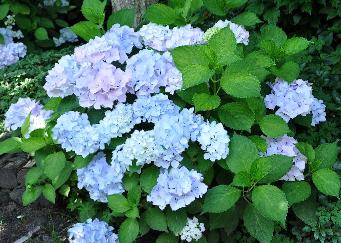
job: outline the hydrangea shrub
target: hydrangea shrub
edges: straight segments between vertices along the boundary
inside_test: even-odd
[[[227,20],[220,20],[206,31],[186,24],[186,15],[179,17],[180,24],[173,21],[177,14],[170,6],[155,4],[147,11],[146,18],[152,22],[137,29],[115,24],[105,33],[76,48],[73,54],[62,57],[48,73],[44,87],[50,99],[44,106],[31,99],[21,99],[10,107],[6,115],[5,125],[14,135],[0,144],[0,154],[21,150],[32,154],[37,163],[26,175],[26,190],[22,198],[25,205],[33,203],[41,194],[54,203],[58,192],[65,196],[75,186],[102,208],[85,222],[76,224],[69,231],[70,242],[132,242],[149,234],[157,236],[157,242],[199,241],[204,242],[221,242],[242,223],[254,238],[262,242],[271,242],[276,227],[285,228],[288,214],[291,209],[300,219],[305,213],[294,209],[302,206],[318,191],[328,196],[338,197],[341,185],[339,175],[332,169],[337,157],[337,143],[322,144],[315,148],[309,144],[295,139],[295,125],[292,120],[299,116],[305,117],[313,127],[326,120],[325,105],[313,96],[310,83],[299,78],[299,65],[293,61],[295,55],[305,50],[309,43],[306,39],[298,37],[289,38],[280,28],[271,25],[264,27],[260,33],[250,33],[242,26]],[[234,18],[240,23],[244,18]]]

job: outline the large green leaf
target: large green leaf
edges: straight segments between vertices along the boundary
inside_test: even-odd
[[[164,25],[170,25],[172,24],[180,17],[173,8],[163,4],[153,4],[147,9],[145,14],[144,17],[149,21],[157,24]]]
[[[55,188],[50,184],[45,184],[43,187],[43,188],[42,192],[44,197],[49,201],[54,204],[55,203],[56,195]]]
[[[239,98],[258,97],[260,96],[260,83],[257,77],[251,74],[246,73],[242,72],[235,73],[225,72],[221,79],[221,86],[224,91],[228,94],[235,97]]]
[[[44,160],[43,167],[44,165],[44,173],[48,178],[52,180],[54,179],[60,174],[64,167],[66,163],[66,159],[64,153],[62,152],[57,152],[47,156]]]
[[[22,196],[22,201],[24,206],[26,206],[33,202],[39,198],[42,192],[42,188],[41,186],[37,186],[37,187],[26,188]]]
[[[46,29],[42,27],[40,27],[36,29],[34,33],[34,37],[35,36],[37,40],[47,40],[48,38],[48,33]]]
[[[99,24],[102,25],[104,21],[105,15],[104,8],[105,10],[106,2],[108,1],[92,0],[84,0],[81,9],[81,11],[85,18],[95,24]]]
[[[287,200],[288,200],[290,206],[291,205],[300,202],[305,201],[311,194],[311,190],[310,185],[308,182],[302,181],[297,181],[293,182],[287,182],[283,184],[282,189],[285,192]]]
[[[247,0],[225,0],[225,6],[229,9],[237,8],[242,7],[246,2],[247,4]]]
[[[310,199],[304,201],[293,205],[292,207],[293,211],[298,218],[300,219],[306,224],[311,226],[315,226],[316,225],[318,220],[316,212],[317,212],[318,207],[316,202],[314,199],[310,198]]]
[[[143,216],[146,222],[150,228],[159,231],[163,231],[167,232],[167,222],[166,215],[158,208],[148,208],[145,212]]]
[[[198,64],[193,64],[188,66],[182,70],[183,80],[182,90],[183,89],[184,89],[192,87],[202,83],[207,83],[213,74],[213,72],[209,67]]]
[[[271,155],[271,156],[259,158],[263,160],[268,160],[271,164],[271,169],[269,173],[262,179],[261,178],[260,183],[271,183],[276,181],[283,177],[292,168],[292,164],[293,158],[291,157],[286,156],[282,155]]]
[[[265,158],[259,158],[252,163],[250,173],[251,176],[254,181],[259,181],[269,174],[272,168],[272,164],[271,164],[270,160],[269,160]]]
[[[299,65],[295,62],[291,61],[289,61],[285,63],[279,68],[275,68],[275,67],[271,69],[273,74],[286,81],[291,82],[296,79],[298,78],[300,71]]]
[[[123,243],[132,243],[137,237],[139,233],[139,224],[137,220],[133,218],[127,218],[127,219],[123,221],[124,222],[120,225],[119,234],[119,241]]]
[[[244,225],[251,236],[252,236],[262,243],[270,243],[272,239],[274,230],[274,222],[264,217],[251,205],[249,205],[245,210],[243,215]]]
[[[7,4],[1,4],[0,7],[0,20],[4,19],[7,15],[9,11],[9,6],[11,5]]]
[[[274,25],[267,25],[262,29],[261,38],[264,42],[265,40],[269,41],[273,41],[273,44],[274,42],[276,46],[283,46],[287,39],[287,35],[286,34],[283,30],[278,27]]]
[[[257,186],[252,192],[252,199],[253,205],[258,211],[260,213],[265,217],[272,220],[279,222],[283,227],[285,224],[285,222],[288,211],[288,202],[286,198],[285,193],[276,187],[272,185],[263,185],[261,186]]]
[[[193,101],[195,108],[196,111],[207,111],[215,109],[219,107],[220,103],[220,97],[217,95],[210,95],[206,93],[199,93],[193,95]]]
[[[231,19],[232,22],[240,25],[247,26],[253,26],[261,22],[261,21],[257,16],[255,13],[251,12],[244,12],[240,14]]]
[[[250,170],[252,162],[256,160],[259,156],[258,155],[258,151],[255,144],[249,139],[246,137],[235,134],[231,139],[229,147],[230,151],[226,161],[229,168],[232,172],[237,173],[243,171],[247,172]]]
[[[135,20],[135,16],[136,12],[135,9],[122,9],[120,10],[115,12],[110,16],[109,17],[107,23],[107,29],[109,29],[115,24],[119,24],[122,26],[127,25],[125,26],[133,27]]]
[[[209,11],[214,14],[220,16],[224,16],[226,14],[225,11],[225,0],[203,0],[205,6],[208,10]]]
[[[315,150],[315,160],[313,164],[318,166],[318,168],[329,168],[333,166],[337,159],[338,150],[337,146],[337,142],[333,142],[335,143],[327,143],[319,145]]]
[[[203,212],[216,213],[220,213],[226,211],[232,207],[238,200],[240,198],[241,192],[240,190],[232,186],[220,185],[207,190],[209,191],[206,193],[203,208]]]
[[[12,137],[0,142],[0,155],[7,153],[17,152],[21,147],[21,139],[17,137]]]
[[[284,50],[287,55],[291,55],[296,54],[303,51],[304,50],[308,47],[310,42],[306,39],[302,37],[294,37],[287,40],[284,45]]]
[[[25,180],[25,185],[32,185],[38,182],[38,181],[43,174],[43,170],[41,168],[37,167],[33,167],[26,173]]]
[[[209,53],[209,49],[207,49],[207,46],[199,45],[195,46],[181,46],[176,48],[171,51],[174,62],[179,70],[184,70],[189,65],[197,64],[208,67],[210,65],[211,61]]]
[[[130,205],[128,201],[123,195],[119,194],[108,195],[108,205],[111,210],[115,213],[123,213],[129,210],[130,209]]]
[[[339,197],[341,183],[339,175],[334,171],[328,168],[322,168],[324,169],[320,169],[313,173],[312,178],[313,182],[319,191],[327,195],[332,196]]]
[[[21,147],[22,151],[29,153],[34,152],[46,146],[47,144],[44,138],[42,137],[30,137],[30,138],[22,140]]]
[[[97,36],[101,36],[102,33],[101,32],[97,25],[92,22],[88,21],[80,21],[71,27],[72,31],[78,36],[85,40],[86,41],[88,41],[93,38]]]
[[[169,230],[173,232],[176,235],[180,233],[185,226],[187,222],[187,216],[186,211],[185,209],[181,209],[174,211],[170,209],[168,209],[166,215],[167,219],[167,223]]]
[[[272,115],[267,115],[263,117],[261,121],[259,123],[261,129],[264,134],[270,137],[275,138],[282,136],[290,132],[290,130],[286,122],[280,117],[276,115],[270,114]]]
[[[149,193],[151,192],[153,187],[156,185],[157,179],[160,173],[160,171],[158,168],[154,167],[149,167],[147,168],[142,170],[141,178],[140,179],[140,183],[142,188],[145,192]]]

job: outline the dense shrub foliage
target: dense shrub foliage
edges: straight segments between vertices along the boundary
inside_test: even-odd
[[[170,0],[168,4],[154,4],[147,9],[144,23],[133,30],[134,10],[122,10],[106,17],[106,1],[84,0],[81,11],[86,20],[71,26],[74,32],[88,42],[72,51],[46,53],[46,58],[42,55],[37,63],[45,68],[33,77],[40,81],[33,85],[41,85],[44,76],[44,91],[23,94],[37,100],[23,98],[5,101],[13,103],[5,114],[4,124],[6,129],[12,131],[12,137],[0,143],[0,154],[22,151],[30,153],[37,163],[26,175],[23,203],[27,206],[42,195],[54,204],[59,198],[68,198],[68,208],[79,213],[80,222],[69,229],[69,242],[173,242],[184,241],[211,242],[310,242],[315,239],[324,242],[338,242],[340,235],[340,164],[337,160],[339,131],[339,73],[340,47],[327,36],[337,31],[338,21],[329,21],[339,15],[337,2],[282,1],[206,0],[179,1]],[[319,9],[317,21],[328,27],[319,34],[320,27],[315,25],[304,31],[306,12],[315,17],[314,4],[326,6]],[[28,58],[4,70],[4,76],[26,68],[34,58]]]

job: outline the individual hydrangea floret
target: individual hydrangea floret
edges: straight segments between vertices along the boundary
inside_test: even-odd
[[[269,85],[272,89],[272,93],[265,97],[265,104],[267,108],[273,110],[279,107],[275,113],[280,116],[287,122],[291,119],[295,118],[299,115],[305,116],[310,113],[313,113],[312,125],[314,126],[320,122],[325,120],[325,107],[322,101],[315,99],[312,93],[312,89],[310,85],[307,81],[301,79],[295,80],[290,84],[283,80],[277,79],[275,83]]]
[[[228,147],[230,139],[226,131],[221,123],[217,123],[214,121],[210,123],[209,122],[203,123],[200,127],[200,134],[197,140],[200,144],[202,149],[207,152],[204,155],[204,159],[213,161],[218,160],[225,159],[229,153],[229,149]]]
[[[13,131],[21,127],[24,123],[27,117],[30,115],[30,124],[28,132],[25,136],[28,137],[31,132],[37,129],[45,128],[46,124],[46,120],[50,118],[52,111],[44,110],[43,106],[38,102],[29,98],[19,98],[17,102],[11,105],[8,110],[5,114],[5,129],[10,130],[8,131]]]
[[[198,28],[194,28],[190,25],[188,25],[171,29],[167,26],[158,25],[153,23],[148,24],[143,26],[138,32],[142,38],[143,42],[145,46],[150,47],[158,51],[165,51],[173,49],[179,46],[201,44],[203,44],[203,31]]]
[[[117,234],[113,233],[114,228],[110,226],[105,222],[97,219],[91,220],[93,219],[89,219],[83,223],[77,223],[72,226],[68,231],[68,237],[70,243],[100,243],[98,242],[105,243],[119,243],[119,240]]]
[[[54,6],[57,2],[58,4],[58,6],[65,7],[69,6],[69,0],[43,0],[43,6],[48,7]]]
[[[0,69],[1,69],[9,65],[11,65],[17,62],[21,58],[23,58],[26,54],[27,50],[26,46],[22,43],[9,43],[5,45],[1,45],[0,43]]]
[[[242,26],[236,24],[228,20],[222,21],[223,20],[219,20],[215,25],[206,31],[203,37],[205,41],[207,41],[215,34],[220,30],[224,28],[229,27],[230,29],[233,33],[236,39],[237,43],[241,43],[245,45],[248,45],[249,41],[249,32]]]
[[[56,47],[58,47],[65,43],[71,43],[78,42],[78,39],[76,34],[68,27],[60,29],[60,34],[59,38],[53,37],[53,41],[54,41]]]
[[[180,235],[181,240],[189,242],[193,241],[197,241],[202,237],[202,233],[205,231],[205,227],[203,223],[199,223],[198,219],[195,217],[191,218],[193,219],[187,218],[187,222],[185,227],[182,230],[179,235]]]
[[[305,167],[307,159],[294,145],[298,142],[293,138],[285,135],[279,138],[271,138],[267,137],[266,139],[268,147],[266,153],[265,151],[265,156],[269,156],[277,154],[293,157],[293,166],[287,174],[281,178],[281,180],[290,181],[299,181],[304,180],[304,174],[303,174]]]
[[[165,87],[166,92],[173,93],[177,90],[181,88],[182,84],[182,76],[178,69],[176,68],[172,58],[169,52],[164,53],[162,55],[152,50],[144,49],[137,54],[133,56],[127,60],[127,65],[126,70],[129,70],[132,74],[132,79],[129,85],[131,93],[135,93],[138,95],[147,95],[159,92],[160,87]]]
[[[189,171],[186,167],[182,167],[178,168],[171,168],[170,171],[166,170],[160,174],[157,180],[157,183],[152,190],[152,192],[147,197],[147,201],[151,202],[162,210],[169,204],[171,208],[174,211],[180,208],[182,208],[188,205],[196,199],[202,197],[207,191],[207,186],[203,182],[203,176],[199,173],[194,170]]]
[[[78,188],[80,189],[85,188],[89,192],[90,198],[94,200],[94,201],[107,202],[107,197],[110,195],[123,193],[124,191],[122,183],[123,174],[117,174],[115,170],[107,162],[104,153],[99,152],[85,168],[77,169],[78,183]]]

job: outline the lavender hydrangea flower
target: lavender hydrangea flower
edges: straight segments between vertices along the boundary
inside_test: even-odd
[[[68,231],[69,241],[71,243],[99,243],[97,242],[106,243],[119,243],[118,236],[114,233],[113,232],[114,228],[110,226],[105,222],[104,221],[100,221],[97,219],[91,220],[93,219],[89,219],[84,223],[77,223],[72,226]]]
[[[165,51],[173,49],[179,46],[189,45],[202,44],[203,42],[203,31],[198,28],[194,28],[190,25],[188,25],[171,29],[167,26],[158,25],[153,23],[149,23],[149,24],[142,26],[138,33],[142,38],[143,42],[145,46],[150,47],[158,51]]]
[[[115,170],[111,166],[107,164],[105,154],[100,151],[86,167],[77,170],[78,181],[77,185],[79,189],[85,188],[89,192],[90,198],[94,200],[94,201],[107,202],[107,196],[124,192],[122,183],[123,175],[121,174],[117,174]]]
[[[189,171],[186,167],[181,167],[179,168],[172,168],[168,171],[166,170],[160,174],[157,180],[157,183],[152,190],[152,192],[147,197],[147,201],[151,202],[162,210],[169,204],[173,211],[184,207],[188,205],[196,199],[202,197],[207,191],[207,187],[203,182],[203,176],[199,173],[193,170]]]
[[[236,39],[237,43],[241,43],[245,45],[248,45],[249,41],[249,32],[242,26],[236,24],[228,20],[222,21],[223,20],[219,20],[214,26],[206,31],[203,38],[204,38],[205,41],[207,41],[215,34],[220,30],[224,28],[229,27],[230,29],[233,33]]]
[[[28,133],[24,136],[28,137],[31,132],[37,129],[45,128],[46,124],[46,120],[50,118],[52,111],[44,110],[42,105],[38,102],[29,98],[19,98],[17,102],[11,105],[8,110],[5,114],[5,129],[10,130],[8,131],[13,131],[21,127],[25,121],[30,114],[30,124]]]
[[[78,40],[77,35],[70,29],[72,28],[67,27],[65,28],[60,29],[60,34],[59,38],[53,37],[53,41],[54,41],[56,47],[58,47],[65,43],[71,43],[78,42]]]
[[[277,107],[279,107],[275,113],[280,116],[287,122],[291,119],[296,118],[299,114],[305,116],[310,113],[314,110],[313,117],[312,125],[314,126],[320,122],[325,120],[325,107],[322,101],[318,101],[313,97],[312,93],[312,89],[308,82],[301,79],[295,80],[290,84],[283,80],[277,79],[275,83],[270,85],[272,89],[271,94],[267,95],[264,100],[267,108],[273,110]]]
[[[289,172],[284,176],[280,180],[293,181],[299,180],[298,181],[304,180],[304,174],[303,174],[307,160],[305,156],[299,152],[299,150],[294,145],[298,142],[292,137],[290,137],[286,135],[276,139],[272,138],[266,138],[266,139],[268,146],[265,156],[268,156],[278,154],[287,156],[294,157],[293,161],[293,165]]]
[[[127,60],[127,65],[126,70],[129,70],[132,74],[132,79],[129,85],[131,93],[135,93],[138,95],[147,95],[159,92],[159,87],[165,87],[165,90],[173,94],[175,90],[181,89],[182,83],[182,77],[181,73],[177,69],[169,52],[164,53],[162,55],[152,50],[144,49],[137,54],[133,56]]]
[[[201,238],[202,238],[202,234],[205,230],[205,227],[203,223],[199,223],[198,219],[195,217],[191,218],[193,219],[187,218],[187,222],[186,225],[179,234],[181,239],[181,240],[189,242],[194,241],[192,240],[197,241]]]
[[[201,148],[206,152],[204,155],[204,159],[213,161],[218,160],[224,159],[228,156],[229,150],[228,145],[230,140],[228,135],[226,131],[221,123],[217,123],[214,121],[211,123],[207,122],[202,124],[200,127],[200,134],[197,141],[201,144]]]
[[[23,58],[26,54],[27,50],[26,46],[22,43],[11,43],[4,45],[0,45],[0,69],[1,69],[9,65],[11,65],[17,62],[21,58]]]
[[[54,6],[56,4],[57,0],[43,0],[43,6],[47,7]],[[65,7],[69,6],[69,0],[60,0],[59,2],[61,7]]]

